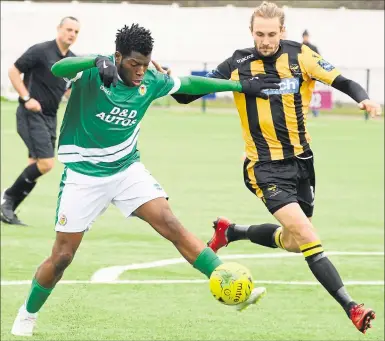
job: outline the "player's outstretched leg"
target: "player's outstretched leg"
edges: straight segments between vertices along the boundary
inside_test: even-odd
[[[274,224],[246,225],[239,225],[232,223],[227,219],[222,217],[218,218],[214,223],[215,232],[213,237],[208,243],[209,247],[216,251],[232,242],[239,240],[249,240],[256,244],[272,248],[278,247],[291,252],[302,252],[312,272],[317,279],[340,305],[341,305],[358,330],[365,334],[367,329],[371,327],[371,322],[375,317],[375,313],[372,309],[363,307],[363,305],[358,305],[349,295],[335,267],[325,255],[320,241],[315,232],[310,219],[306,217],[301,208],[296,202],[285,206],[276,212],[274,215],[283,227]]]
[[[267,223],[256,225],[238,225],[223,217],[219,217],[213,224],[214,234],[210,241],[206,244],[215,252],[232,242],[242,240],[249,240],[254,243],[265,247],[276,248],[278,247],[283,248],[282,239],[282,229],[279,225]],[[289,250],[287,251],[299,252],[298,250]]]
[[[32,286],[25,302],[19,310],[12,328],[11,333],[18,336],[32,336],[36,321],[38,312],[45,302],[57,283],[61,278],[65,270],[71,262],[82,240],[83,233],[69,233],[57,232],[55,242],[52,251],[51,256],[40,265],[32,281]]]
[[[159,234],[174,244],[183,257],[199,271],[209,277],[215,269],[217,267],[222,264],[222,262],[213,251],[204,244],[204,242],[195,237],[193,234],[183,227],[179,221],[172,212],[167,200],[164,198],[156,198],[140,206],[133,214],[150,224]]]
[[[375,317],[375,313],[372,309],[363,307],[363,305],[359,305],[352,299],[344,285],[338,272],[332,263],[325,254],[320,240],[315,231],[311,222],[306,216],[298,203],[290,203],[274,213],[275,218],[280,222],[283,227],[283,233],[288,232],[295,240],[306,260],[311,271],[316,278],[336,301],[339,303],[355,326],[360,332],[365,333],[367,329],[371,327],[371,322]]]
[[[150,201],[139,207],[133,214],[150,224],[160,235],[172,242],[184,258],[198,270],[209,278],[213,272],[222,262],[215,253],[193,234],[184,228],[172,212],[167,200],[164,198],[158,198]],[[264,296],[266,291],[255,288],[249,298],[242,307],[242,310],[251,304],[255,304]]]

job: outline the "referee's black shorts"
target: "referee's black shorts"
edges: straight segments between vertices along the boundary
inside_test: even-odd
[[[33,112],[26,109],[23,105],[19,105],[17,109],[17,131],[27,146],[29,158],[40,159],[49,158],[53,158],[55,154],[57,120],[56,116],[45,115],[41,112]]]
[[[244,167],[244,178],[245,184],[250,191],[260,197],[272,215],[279,209],[290,203],[298,202],[307,217],[312,217],[314,207],[315,185],[315,179],[314,160],[312,151],[308,150],[300,155],[290,158],[282,160],[261,162],[253,162],[248,159],[245,160]]]

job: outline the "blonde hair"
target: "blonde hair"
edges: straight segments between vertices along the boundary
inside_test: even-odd
[[[274,3],[266,1],[263,1],[262,4],[255,8],[255,9],[251,17],[250,26],[251,29],[253,29],[253,24],[255,16],[256,17],[269,18],[273,18],[278,17],[280,22],[281,28],[284,26],[285,18],[285,14],[282,8],[279,7]]]

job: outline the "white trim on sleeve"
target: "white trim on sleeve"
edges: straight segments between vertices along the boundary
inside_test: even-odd
[[[73,78],[68,80],[71,82],[75,82],[82,77],[83,71],[79,72],[78,72],[76,76]]]
[[[168,93],[168,95],[170,95],[174,93],[180,89],[181,85],[181,80],[177,77],[170,77],[172,78],[174,82],[174,86],[172,88]]]

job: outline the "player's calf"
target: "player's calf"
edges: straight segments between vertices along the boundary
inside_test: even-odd
[[[39,282],[45,286],[54,286],[59,280],[63,274],[65,270],[71,263],[74,257],[74,253],[70,251],[62,251],[57,254],[53,253],[49,258],[44,261],[38,269],[35,277],[39,279]]]
[[[310,221],[305,215],[297,203],[292,203],[278,210],[274,215],[285,228],[289,230],[291,234],[295,239],[311,271],[316,278],[329,293],[341,306],[357,328],[362,332],[369,328],[371,319],[375,317],[374,312],[370,309],[359,309],[357,303],[352,299],[347,291],[337,270],[325,254],[320,240],[316,234]]]
[[[355,326],[360,332],[365,333],[368,328],[371,328],[371,321],[376,318],[373,310],[369,308],[365,309],[363,305],[359,305],[352,299],[344,285],[340,276],[337,270],[332,263],[324,253],[321,242],[318,240],[313,242],[300,246],[302,252],[313,274],[316,278],[336,301],[338,302],[345,311],[347,315]]]
[[[32,282],[31,290],[26,301],[26,311],[29,313],[37,313],[47,300],[57,282],[61,279],[65,269],[70,265],[74,256],[74,253],[70,251],[60,251],[57,253],[53,252],[53,254],[40,265]]]
[[[25,303],[20,309],[16,318],[11,332],[16,335],[31,336],[33,331],[37,316],[37,312],[41,309],[53,290],[55,285],[61,278],[65,270],[70,264],[82,239],[83,233],[67,233],[57,232],[55,243],[52,250],[51,256],[40,265],[32,281],[31,287]]]

